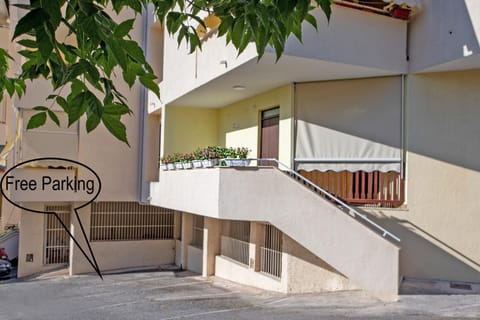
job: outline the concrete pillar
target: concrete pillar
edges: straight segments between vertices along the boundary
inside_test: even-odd
[[[260,271],[260,247],[262,246],[263,242],[264,225],[260,223],[256,222],[250,222],[250,236],[249,259],[249,267],[255,271]]]
[[[181,226],[181,238],[182,238],[180,250],[181,250],[181,266],[184,271],[188,268],[188,247],[192,241],[193,233],[193,215],[186,213],[182,213]]]
[[[205,217],[204,220],[203,250],[203,260],[202,277],[210,276],[215,274],[215,257],[220,254],[221,228],[222,225],[221,220]]]
[[[70,238],[70,243],[69,274],[72,275],[84,273],[95,272],[95,271],[76,244]],[[93,259],[89,251],[88,247],[73,209],[76,205],[80,206],[81,204],[72,203],[72,211],[70,217],[70,231],[75,238],[92,261],[93,263]],[[91,211],[91,206],[87,206],[79,210],[79,215],[88,239],[90,239]],[[100,263],[101,257],[96,256],[97,262],[101,270],[102,268]]]
[[[180,212],[175,211],[174,214],[174,239],[181,239],[182,235],[182,213]]]

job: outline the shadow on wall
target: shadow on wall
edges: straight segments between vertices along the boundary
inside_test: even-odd
[[[380,210],[376,211],[376,215],[357,209],[389,231],[401,238],[400,247],[400,276],[431,279],[460,281],[473,282],[480,282],[480,263],[469,257],[446,243],[428,231],[416,225],[410,221],[388,216]],[[458,275],[462,275],[460,279],[452,274]]]

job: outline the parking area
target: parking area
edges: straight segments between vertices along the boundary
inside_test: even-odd
[[[407,295],[401,297],[400,302],[385,304],[359,291],[316,294],[288,295],[263,291],[239,285],[216,278],[205,279],[189,272],[165,272],[146,272],[106,275],[103,281],[94,275],[88,275],[71,277],[60,275],[17,281],[0,282],[0,320],[27,319],[117,319],[164,319],[290,319],[469,319],[480,318],[480,295],[461,296]]]

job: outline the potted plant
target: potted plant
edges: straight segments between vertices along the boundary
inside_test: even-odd
[[[201,168],[202,166],[202,159],[203,161],[202,154],[203,149],[198,148],[193,154],[194,155],[194,159],[192,161],[193,168]]]
[[[206,148],[205,148],[202,153],[202,159],[203,157],[202,163],[203,167],[207,168],[212,167],[218,164],[218,159],[220,158],[220,154],[219,147],[215,146],[210,146]]]
[[[240,147],[235,149],[235,158],[233,161],[233,165],[236,166],[248,166],[250,163],[250,159],[247,159],[248,154],[250,150],[248,148],[244,147]]]
[[[167,156],[161,157],[161,164],[160,166],[163,171],[169,170],[168,164],[170,163],[171,165],[171,159],[170,155],[165,155]]]
[[[174,163],[175,169],[183,169],[183,165],[181,161],[182,155],[179,153],[174,153],[172,157],[172,162]]]
[[[181,156],[181,161],[183,168],[184,169],[192,169],[193,166],[192,161],[193,159],[194,161],[194,154],[192,153],[186,153]]]
[[[222,161],[221,165],[227,166],[229,167],[234,165],[233,163],[234,159],[236,156],[235,149],[231,147],[227,148],[228,147],[222,147],[221,151]]]

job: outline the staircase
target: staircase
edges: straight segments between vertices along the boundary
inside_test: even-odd
[[[288,168],[281,169],[270,167],[227,168],[219,167],[208,169],[169,171],[161,173],[160,181],[151,185],[152,204],[220,219],[268,222],[277,228],[330,265],[358,286],[384,301],[394,301],[398,299],[399,276],[399,255],[398,238],[362,214]],[[264,159],[270,161],[276,161],[272,159]],[[277,162],[279,167],[284,166]]]

